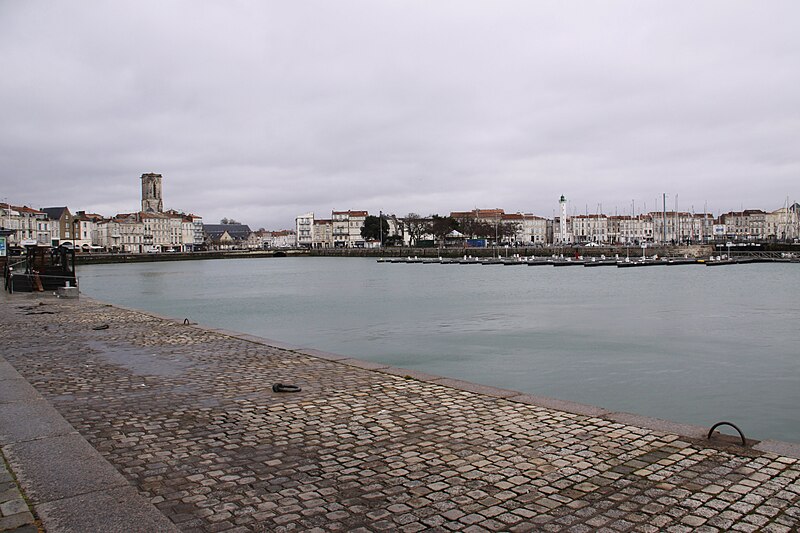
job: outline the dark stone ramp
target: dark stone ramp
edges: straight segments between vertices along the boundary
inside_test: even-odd
[[[23,315],[12,302],[0,306],[0,333],[7,339],[5,356],[66,421],[144,498],[184,531],[692,531],[793,531],[800,523],[800,473],[795,444],[765,443],[777,452],[697,439],[697,428],[466,383],[309,350],[274,347],[251,336],[184,325],[176,321],[92,302],[48,301],[52,315]],[[44,520],[51,511],[66,516],[79,505],[105,510],[128,498],[113,472],[103,471],[97,476],[109,487],[93,507],[76,496],[36,506]],[[76,433],[59,434],[58,423],[42,415],[42,426],[53,429],[47,438],[72,441]],[[301,394],[275,394],[270,386],[277,381],[302,386]],[[126,524],[98,511],[97,518],[112,527]],[[13,332],[34,329],[42,334],[21,340]],[[76,443],[76,464],[89,451]],[[127,525],[140,524],[134,512]]]

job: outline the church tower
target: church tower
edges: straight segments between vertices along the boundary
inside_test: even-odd
[[[142,185],[142,212],[151,213],[159,213],[163,211],[161,174],[150,173],[146,173],[141,175]]]

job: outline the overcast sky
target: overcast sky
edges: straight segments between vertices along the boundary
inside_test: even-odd
[[[214,1],[47,2],[0,0],[0,198],[37,207],[64,205],[108,215],[140,209],[140,174],[163,173],[164,207],[194,212],[210,223],[229,216],[258,228],[293,227],[295,215],[310,211],[329,219],[332,208],[425,214],[495,207],[552,217],[561,193],[570,200],[570,212],[630,213],[631,208],[652,210],[666,191],[668,208],[701,211],[706,203],[713,213],[744,207],[773,210],[800,198],[800,3],[796,1],[545,2],[541,1]]]

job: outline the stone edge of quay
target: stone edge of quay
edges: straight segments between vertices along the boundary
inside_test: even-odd
[[[409,378],[424,382],[519,403],[581,415],[605,419],[614,422],[670,434],[689,439],[707,441],[709,446],[716,442],[707,438],[709,428],[697,425],[667,420],[626,412],[609,410],[602,407],[500,388],[393,366],[296,345],[258,336],[230,330],[205,326],[190,321],[143,310],[110,303],[81,295],[81,298],[96,304],[105,305],[132,312],[140,313],[174,323],[217,333],[249,342],[291,351],[299,354],[340,363],[355,367],[400,377]],[[800,459],[800,443],[796,443],[769,439],[762,440],[748,439],[751,448],[757,451]],[[714,432],[717,443],[728,444],[738,441],[738,437]]]
[[[3,356],[0,360],[8,366],[0,381],[24,381],[25,387],[4,399],[0,406],[0,411],[8,410],[26,415],[13,417],[16,421],[0,435],[0,447],[25,497],[46,532],[108,530],[123,531],[128,517],[135,516],[138,524],[164,532],[179,531],[170,520],[145,498],[67,421],[58,412]],[[28,416],[35,416],[38,423],[22,427]]]

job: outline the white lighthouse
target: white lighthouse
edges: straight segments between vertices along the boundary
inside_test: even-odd
[[[571,239],[567,232],[567,209],[566,200],[564,195],[562,195],[559,200],[560,206],[559,233],[561,243],[570,243]]]

